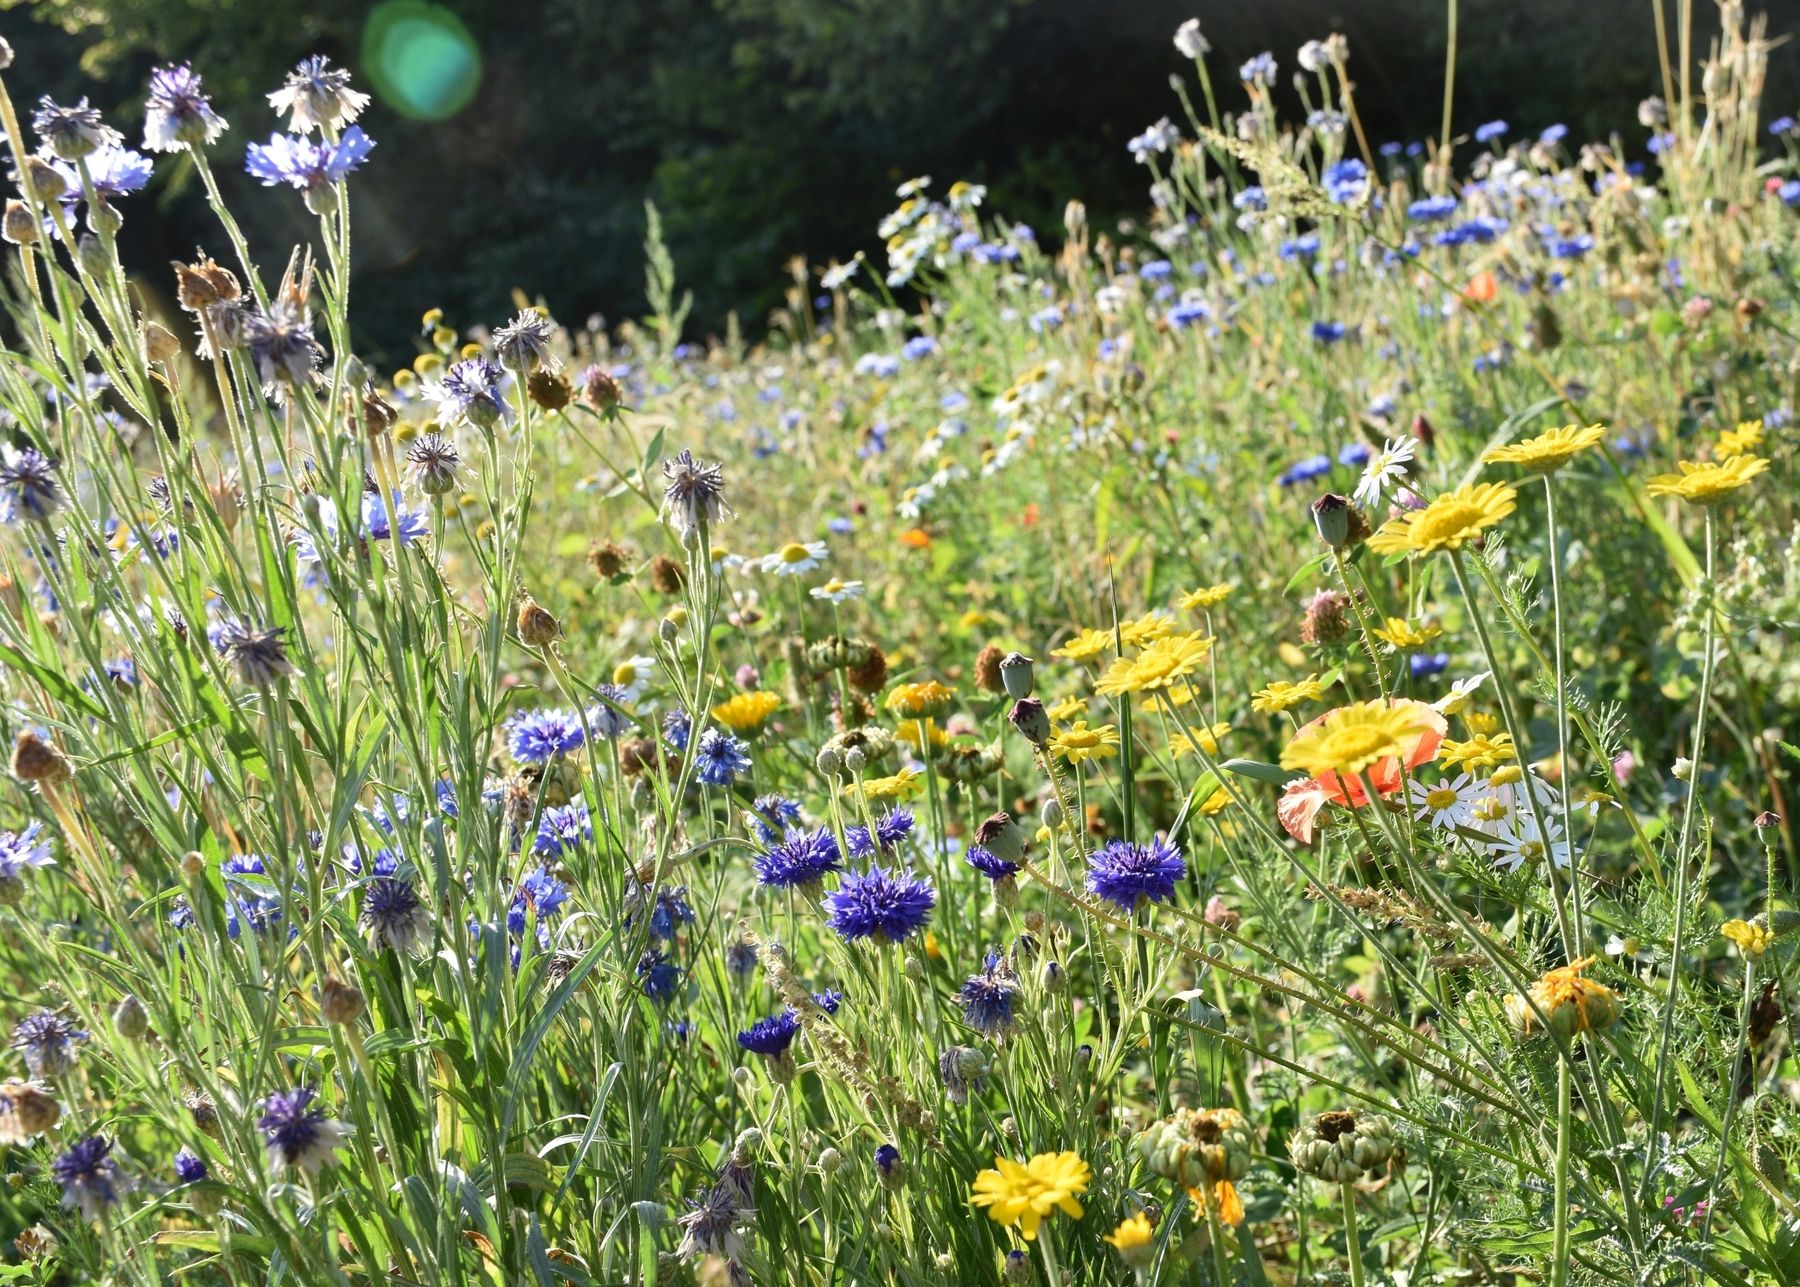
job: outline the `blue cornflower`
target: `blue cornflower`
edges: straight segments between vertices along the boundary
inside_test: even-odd
[[[875,837],[872,843],[868,828],[860,825],[847,830],[845,839],[851,855],[857,857],[869,856],[878,846],[881,852],[891,854],[913,830],[914,816],[904,808],[894,808],[876,822]]]
[[[871,353],[864,353],[855,364],[855,373],[859,375],[871,375],[881,379],[892,379],[898,374],[900,367],[899,359],[890,355]]]
[[[181,1147],[173,1158],[173,1169],[178,1183],[184,1185],[199,1183],[205,1181],[209,1175],[208,1167],[199,1156],[186,1147]]]
[[[288,185],[302,192],[310,210],[322,214],[331,208],[328,195],[333,185],[343,181],[365,161],[375,144],[360,127],[352,125],[335,142],[298,135],[273,133],[267,144],[250,144],[246,157],[246,170],[266,186]]]
[[[971,845],[964,851],[964,860],[973,869],[995,882],[1012,877],[1022,868],[1016,863],[1003,860],[981,845]]]
[[[908,361],[918,361],[936,352],[938,348],[936,340],[928,336],[917,336],[907,341],[902,348],[902,357]]]
[[[308,1174],[316,1173],[324,1163],[333,1161],[332,1152],[350,1132],[343,1123],[327,1119],[323,1110],[313,1105],[315,1093],[310,1087],[300,1086],[292,1090],[273,1093],[264,1100],[258,1125],[263,1133],[266,1150],[272,1163],[298,1168]]]
[[[33,447],[15,448],[9,443],[0,443],[0,522],[15,526],[24,521],[45,521],[62,505],[64,499],[53,460]]]
[[[1179,851],[1159,836],[1146,845],[1122,840],[1112,840],[1091,856],[1086,882],[1089,891],[1128,912],[1147,902],[1167,901],[1173,898],[1177,883],[1186,875],[1186,865]]]
[[[1331,458],[1323,453],[1302,460],[1291,466],[1277,481],[1284,487],[1291,486],[1310,481],[1329,473],[1332,467]]]
[[[696,918],[694,910],[687,898],[687,886],[658,890],[651,909],[649,924],[652,935],[666,941],[675,939],[679,925],[693,923]]]
[[[777,1059],[785,1055],[799,1031],[799,1020],[790,1009],[780,1014],[759,1019],[748,1029],[737,1032],[737,1042],[743,1050]]]
[[[87,180],[100,204],[110,206],[110,201],[145,188],[153,175],[153,162],[141,153],[122,147],[105,147],[87,157],[82,164],[87,171]],[[61,199],[62,204],[72,212],[87,198],[80,169],[73,163],[52,161],[50,165],[64,177],[67,188]]]
[[[265,857],[255,854],[237,854],[227,858],[219,866],[228,895],[225,902],[227,936],[235,941],[246,924],[255,932],[269,932],[283,920],[282,897],[269,881]]]
[[[1371,455],[1371,451],[1367,444],[1353,441],[1341,448],[1337,456],[1338,463],[1347,467],[1359,468],[1366,464]]]
[[[1342,340],[1347,332],[1345,323],[1333,321],[1316,321],[1311,324],[1310,331],[1312,338],[1317,342],[1324,344],[1332,344]]]
[[[1382,143],[1377,150],[1379,155],[1385,158],[1392,159],[1401,156],[1404,150],[1404,145],[1398,141],[1390,141]]]
[[[1245,187],[1233,196],[1232,205],[1240,211],[1261,213],[1267,210],[1268,202],[1265,189],[1259,185],[1251,185]]]
[[[1449,218],[1458,209],[1459,201],[1457,197],[1449,195],[1423,197],[1412,202],[1407,207],[1406,213],[1409,219],[1416,222],[1437,222]]]
[[[1770,135],[1779,137],[1796,133],[1798,127],[1794,117],[1784,115],[1769,122],[1767,129]]]
[[[1800,206],[1800,180],[1789,180],[1782,183],[1777,190],[1777,195],[1784,204],[1790,207]]]
[[[145,112],[144,146],[153,152],[177,152],[189,145],[211,144],[229,126],[213,109],[210,100],[202,90],[202,79],[188,63],[153,69]]]
[[[123,140],[118,131],[105,124],[98,109],[92,107],[85,96],[73,107],[63,107],[46,95],[41,98],[32,118],[33,129],[57,159],[68,161],[78,160],[104,148],[119,146]]]
[[[801,821],[801,809],[797,802],[775,794],[768,794],[756,798],[750,806],[749,817],[765,845],[772,845],[780,839],[783,828]]]
[[[1264,51],[1240,65],[1239,73],[1241,82],[1252,85],[1272,86],[1278,73],[1278,65],[1271,52]]]
[[[302,60],[286,77],[281,87],[265,96],[276,113],[289,113],[291,130],[304,135],[316,129],[323,131],[356,120],[371,100],[368,94],[350,88],[350,75],[347,70],[333,67],[324,55],[312,55]]]
[[[1475,142],[1486,143],[1503,136],[1508,132],[1509,126],[1504,120],[1495,120],[1483,124],[1477,127],[1474,133]]]
[[[841,855],[836,839],[827,829],[821,828],[809,834],[799,829],[789,829],[780,843],[772,845],[754,860],[754,868],[760,885],[778,888],[815,886],[826,874],[840,869]]]
[[[656,1003],[667,1003],[678,994],[684,970],[675,964],[659,949],[651,949],[641,955],[636,967],[636,972],[641,989],[646,997]]]
[[[1317,256],[1320,248],[1320,239],[1317,234],[1309,233],[1297,238],[1282,242],[1278,248],[1278,256],[1283,260],[1309,259]]]
[[[540,817],[533,848],[536,853],[558,857],[592,842],[594,833],[591,815],[585,800],[578,798],[565,805],[546,809]]]
[[[20,832],[0,832],[0,889],[4,889],[20,880],[24,869],[54,865],[51,841],[44,836],[42,823],[33,820]]]
[[[980,972],[970,976],[959,990],[958,996],[963,1005],[965,1020],[977,1030],[992,1039],[1004,1039],[1014,1027],[1013,1000],[1018,991],[1016,975],[1003,957],[989,952]]]
[[[696,747],[695,772],[700,782],[717,787],[729,786],[736,777],[751,770],[751,761],[747,753],[747,743],[719,729],[708,729],[702,734]]]
[[[509,749],[514,759],[521,763],[537,763],[574,751],[582,746],[585,735],[579,718],[572,712],[565,709],[545,709],[518,713],[506,721]]]
[[[523,877],[514,893],[507,920],[508,931],[516,935],[523,934],[526,925],[527,911],[534,911],[542,929],[543,923],[556,915],[569,897],[568,887],[559,880],[546,868],[541,867]]]
[[[678,752],[685,752],[692,732],[692,718],[685,709],[678,707],[664,715],[662,722],[664,740]]]
[[[1350,204],[1362,199],[1370,190],[1368,167],[1360,159],[1348,158],[1328,166],[1321,177],[1329,200],[1336,204]]]
[[[388,947],[398,952],[408,952],[430,932],[432,918],[430,910],[419,897],[411,882],[391,875],[380,875],[368,881],[360,916],[372,948]]]
[[[893,875],[874,865],[865,873],[847,872],[838,889],[823,900],[829,926],[848,942],[869,938],[882,945],[901,942],[926,924],[935,903],[935,893],[929,883],[898,870]]]
[[[1205,321],[1210,315],[1210,311],[1204,303],[1197,301],[1182,301],[1170,308],[1165,316],[1170,327],[1177,329],[1184,329],[1199,322]]]
[[[449,780],[441,779],[435,785],[435,794],[440,814],[453,821],[459,817],[459,808],[455,788]]]
[[[726,964],[729,971],[740,978],[747,975],[755,969],[759,960],[759,950],[756,944],[744,938],[737,938],[726,949]]]
[[[1434,654],[1412,654],[1409,659],[1410,673],[1414,679],[1428,678],[1440,674],[1449,667],[1450,659],[1448,653],[1441,652]]]
[[[1538,142],[1545,146],[1554,146],[1562,141],[1568,135],[1568,127],[1560,123],[1554,123],[1541,130]]]
[[[78,1047],[89,1040],[90,1034],[76,1027],[71,1019],[55,1011],[39,1010],[20,1020],[13,1030],[10,1041],[11,1047],[20,1053],[32,1078],[63,1076],[74,1069],[79,1052]]]
[[[830,1015],[835,1016],[840,1008],[843,998],[843,994],[840,990],[828,989],[822,992],[810,994],[813,1002]]]
[[[1594,239],[1591,234],[1583,233],[1571,238],[1552,237],[1546,241],[1546,249],[1553,257],[1561,259],[1575,259],[1581,257],[1594,247]]]
[[[78,1141],[53,1160],[52,1176],[63,1188],[63,1206],[79,1209],[84,1219],[93,1220],[100,1217],[131,1185],[112,1156],[113,1142],[103,1136],[93,1135]]]
[[[459,360],[450,365],[438,385],[437,422],[449,428],[465,421],[488,430],[508,418],[511,413],[501,389],[505,374],[500,366],[480,355]]]

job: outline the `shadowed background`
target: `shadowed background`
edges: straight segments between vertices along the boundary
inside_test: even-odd
[[[1066,199],[1081,196],[1098,219],[1143,211],[1147,173],[1130,161],[1124,142],[1160,115],[1181,115],[1168,75],[1192,70],[1170,45],[1177,24],[1197,14],[1214,51],[1208,60],[1224,111],[1242,106],[1236,66],[1265,48],[1274,52],[1289,96],[1297,46],[1339,30],[1349,37],[1359,108],[1372,143],[1435,135],[1441,106],[1447,11],[1439,0],[578,0],[269,4],[267,0],[0,0],[19,59],[8,79],[16,96],[87,94],[133,137],[152,65],[191,59],[233,127],[218,145],[218,166],[265,269],[278,270],[288,244],[309,234],[311,220],[293,192],[262,190],[241,171],[243,147],[275,128],[263,96],[303,54],[325,52],[377,98],[362,122],[380,146],[355,179],[359,342],[372,352],[403,351],[424,307],[441,305],[457,326],[502,318],[516,285],[572,321],[597,312],[614,321],[643,312],[643,201],[658,203],[682,283],[696,295],[690,332],[718,331],[734,309],[753,332],[784,284],[783,260],[803,252],[816,264],[863,249],[880,258],[873,225],[894,203],[894,184],[915,174],[988,183],[992,208],[1055,235]],[[1635,104],[1662,88],[1650,0],[1462,0],[1455,106],[1457,132],[1503,117],[1517,138],[1562,121],[1574,142],[1617,133],[1629,157],[1646,155]],[[127,203],[126,262],[146,266],[222,244],[187,165],[166,159],[150,192]],[[1800,112],[1800,50],[1785,42],[1773,53],[1764,117]],[[1800,0],[1764,4],[1774,37],[1792,31]],[[1697,56],[1717,26],[1714,6],[1697,3]]]

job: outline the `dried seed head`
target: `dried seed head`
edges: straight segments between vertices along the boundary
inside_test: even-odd
[[[340,1026],[347,1026],[355,1023],[366,1010],[365,995],[354,985],[329,975],[320,987],[319,996],[320,1013],[328,1023]]]
[[[27,730],[17,734],[12,754],[11,771],[15,777],[26,783],[55,785],[67,781],[71,775],[71,766],[60,750],[33,731]]]
[[[544,647],[554,641],[561,631],[557,619],[534,599],[528,596],[517,614],[517,631],[522,642],[531,647]]]

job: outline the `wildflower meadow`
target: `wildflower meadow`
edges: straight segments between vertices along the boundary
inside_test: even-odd
[[[971,181],[909,179],[868,252],[794,258],[783,309],[700,342],[655,209],[648,211],[645,315],[611,328],[553,315],[522,281],[495,316],[455,317],[421,299],[416,331],[366,335],[354,310],[358,177],[385,160],[352,73],[303,47],[259,120],[215,110],[200,66],[168,64],[101,103],[53,101],[0,49],[0,119],[10,164],[0,390],[0,1034],[0,1282],[42,1284],[1749,1284],[1800,1282],[1800,981],[1785,978],[1800,935],[1800,656],[1799,429],[1800,105],[1762,101],[1771,27],[1727,0],[1719,40],[1699,47],[1683,0],[1647,14],[1667,35],[1632,137],[1581,141],[1553,121],[1458,121],[1417,142],[1366,138],[1342,36],[1223,66],[1196,20],[1171,33],[1169,113],[1129,141],[1147,191],[1134,219],[1023,226]],[[209,197],[214,233],[178,264],[121,262],[120,230],[176,169]],[[220,194],[227,169],[280,191],[310,231],[292,246],[249,235]],[[1275,85],[1296,85],[1307,115],[1284,120]]]

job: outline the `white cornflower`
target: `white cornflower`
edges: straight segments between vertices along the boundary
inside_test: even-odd
[[[1404,477],[1416,451],[1417,441],[1411,438],[1388,439],[1382,451],[1373,454],[1367,464],[1352,497],[1357,504],[1366,508],[1375,506],[1380,500],[1386,485]]]
[[[833,263],[821,277],[821,287],[829,292],[839,290],[852,279],[860,267],[862,257],[860,252],[848,264]]]

